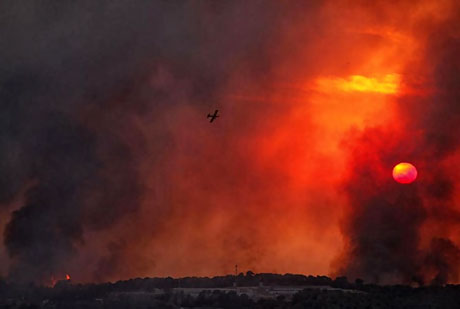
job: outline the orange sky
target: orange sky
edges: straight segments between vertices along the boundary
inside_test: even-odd
[[[433,92],[428,83],[433,68],[426,64],[426,47],[432,35],[429,29],[436,29],[452,18],[455,2],[447,1],[403,1],[395,5],[384,1],[328,1],[299,11],[285,3],[279,6],[290,13],[286,18],[280,17],[265,44],[261,59],[248,59],[235,54],[223,84],[216,91],[213,101],[196,104],[202,99],[194,96],[192,82],[178,74],[166,63],[154,65],[142,89],[164,93],[165,101],[172,102],[159,110],[147,109],[143,115],[129,117],[126,127],[116,128],[121,139],[128,144],[139,164],[140,177],[146,188],[139,211],[127,214],[107,230],[86,229],[83,234],[84,242],[76,245],[80,251],[66,266],[62,276],[69,273],[75,281],[101,281],[150,276],[208,276],[232,273],[236,263],[242,271],[336,275],[349,245],[343,225],[353,208],[343,188],[360,162],[350,163],[350,159],[368,156],[352,144],[369,128],[385,128],[399,140],[411,115],[403,113],[401,96],[426,96]],[[201,43],[212,47],[214,35],[212,27],[220,18],[200,7],[197,11],[203,23],[210,23]],[[89,126],[97,128],[99,119],[91,115],[94,109],[81,112]],[[391,168],[372,166],[369,170],[378,170],[384,182],[391,178]],[[206,121],[205,114],[218,108],[222,116],[211,124]],[[423,236],[440,227],[435,221],[430,228],[429,219],[421,232]],[[366,143],[380,149],[380,141]],[[379,162],[366,157],[362,163]],[[246,21],[229,19],[237,25]],[[459,162],[451,156],[446,162]],[[80,271],[83,264],[89,271]],[[418,167],[421,176],[424,170]]]
[[[346,138],[370,126],[397,127],[401,124],[395,107],[397,96],[417,90],[406,87],[407,68],[418,63],[424,43],[423,23],[438,23],[447,17],[449,2],[390,5],[381,2],[371,7],[343,1],[326,4],[317,10],[313,19],[287,20],[271,47],[273,74],[259,84],[254,82],[244,63],[237,63],[225,88],[220,92],[217,106],[223,115],[211,125],[203,120],[203,110],[190,107],[186,90],[176,89],[172,95],[183,103],[165,111],[158,124],[139,122],[140,129],[153,139],[160,127],[167,130],[172,140],[159,166],[144,153],[142,174],[150,189],[143,200],[142,212],[133,219],[119,225],[118,230],[144,230],[141,237],[126,235],[127,250],[123,253],[130,262],[114,276],[162,276],[213,275],[231,273],[235,264],[243,271],[319,274],[334,274],[334,262],[343,250],[344,243],[340,230],[340,223],[346,202],[340,188],[347,166],[347,151],[343,144]],[[154,87],[185,86],[161,69],[151,74]],[[162,203],[161,222],[156,221],[156,211],[151,209]],[[384,175],[391,177],[391,169]]]

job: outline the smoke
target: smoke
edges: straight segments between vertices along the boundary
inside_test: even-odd
[[[460,216],[456,207],[456,183],[458,100],[458,17],[449,2],[434,5],[424,1],[389,5],[380,1],[371,6],[333,1],[209,1],[187,2],[157,1],[89,1],[29,4],[6,1],[0,5],[0,157],[0,225],[4,232],[0,261],[2,273],[11,280],[47,283],[68,273],[74,281],[102,281],[151,276],[213,275],[233,272],[235,263],[242,270],[323,274],[331,271],[379,282],[449,282],[457,280],[457,229]],[[341,81],[365,80],[394,82],[384,76],[401,76],[401,91],[390,94],[337,87]],[[414,185],[400,186],[388,177],[395,163],[409,160],[418,168],[420,177]],[[219,108],[221,117],[210,125],[205,115]],[[330,265],[345,244],[345,251],[336,270]]]
[[[442,284],[458,281],[459,251],[454,232],[459,226],[458,216],[459,212],[455,194],[458,181],[451,176],[456,172],[452,165],[459,146],[457,124],[460,120],[458,105],[460,94],[458,88],[460,68],[458,58],[460,47],[458,32],[459,16],[455,13],[445,15],[446,19],[433,26],[433,20],[420,22],[419,26],[427,32],[422,38],[420,58],[411,62],[405,70],[405,79],[409,88],[429,91],[423,94],[414,93],[401,96],[397,102],[398,125],[393,127],[369,128],[349,139],[347,143],[350,150],[351,171],[345,185],[350,207],[344,228],[344,233],[348,239],[344,267],[341,271],[353,277],[360,277],[374,282],[385,283],[410,282]],[[402,161],[413,162],[420,172],[419,178],[414,184],[401,186],[388,177],[393,166]],[[457,7],[453,12],[459,12]]]
[[[10,75],[5,74],[2,85],[1,98],[5,120],[2,124],[2,181],[5,185],[1,187],[2,202],[6,205],[25,186],[24,204],[18,209],[13,211],[4,232],[4,243],[13,262],[8,275],[19,281],[35,279],[44,282],[63,267],[62,263],[76,253],[78,247],[84,243],[82,235],[84,227],[99,229],[113,224],[124,214],[137,210],[142,186],[139,182],[135,163],[132,159],[128,145],[122,140],[106,131],[110,124],[101,123],[95,132],[76,119],[65,105],[66,95],[57,97],[61,89],[45,75],[32,78],[17,72]]]
[[[433,238],[431,242],[429,251],[424,262],[426,263],[429,269],[433,271],[433,278],[431,282],[433,284],[444,284],[447,282],[458,282],[458,263],[460,259],[460,250],[450,239]]]
[[[283,24],[309,16],[317,4],[300,4],[290,7],[274,2],[205,2],[191,3],[143,1],[131,4],[119,1],[40,4],[36,3],[22,4],[7,1],[2,3],[0,95],[1,115],[0,201],[3,208],[4,241],[9,268],[4,270],[10,280],[48,283],[51,278],[70,272],[75,280],[106,280],[131,276],[154,274],[156,259],[162,260],[164,272],[175,268],[165,264],[170,257],[157,255],[168,250],[168,238],[187,237],[187,228],[194,230],[204,221],[214,223],[221,216],[223,229],[218,240],[226,250],[209,247],[203,250],[217,250],[224,256],[228,251],[241,250],[240,255],[211,268],[212,272],[225,269],[239,259],[255,266],[268,242],[250,222],[257,219],[256,209],[244,210],[245,205],[266,204],[266,198],[261,198],[271,186],[263,178],[278,174],[272,171],[257,176],[243,148],[252,145],[243,141],[251,130],[256,137],[273,125],[266,117],[273,117],[281,106],[255,100],[246,108],[227,103],[251,89],[266,90],[273,76],[273,60],[286,51],[276,46]],[[242,118],[238,123],[224,122],[211,133],[201,116],[216,108],[221,108],[228,118]],[[219,207],[230,208],[239,202],[238,211],[220,212]],[[183,239],[193,253],[197,240]],[[249,223],[238,230],[234,225],[239,219]],[[241,92],[231,93],[228,85],[238,86]],[[210,236],[218,228],[207,226]],[[170,256],[181,255],[176,247]],[[227,151],[233,147],[240,154]]]
[[[142,143],[142,136],[136,136],[132,118],[142,113],[145,108],[142,94],[132,94],[143,89],[135,83],[142,83],[147,69],[146,57],[158,58],[168,56],[163,54],[181,52],[177,38],[166,48],[156,48],[169,39],[161,29],[169,22],[161,19],[160,14],[173,14],[176,5],[142,4],[147,11],[117,2],[101,4],[83,2],[79,4],[50,4],[46,5],[9,3],[2,3],[2,70],[0,78],[1,123],[1,202],[5,207],[26,187],[23,205],[13,211],[4,232],[4,241],[11,263],[8,275],[12,280],[46,282],[53,276],[59,277],[69,266],[69,262],[85,244],[84,231],[108,229],[124,217],[138,211],[144,186],[139,178],[139,161],[133,154],[133,143]],[[172,15],[175,27],[182,27],[179,16]],[[175,29],[169,27],[173,38]],[[151,34],[155,38],[146,41]]]

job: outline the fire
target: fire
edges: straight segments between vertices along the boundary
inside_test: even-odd
[[[339,90],[347,92],[351,92],[355,91],[360,92],[370,92],[386,94],[393,94],[397,93],[400,85],[400,75],[394,73],[392,74],[387,74],[381,77],[368,77],[361,75],[352,75],[347,78],[321,78],[317,80],[317,85],[320,90],[324,91]]]
[[[53,276],[51,276],[49,284],[49,286],[54,287],[56,285],[57,281],[57,279]]]
[[[59,283],[58,282],[66,281],[70,281],[71,280],[71,276],[69,274],[65,274],[64,279],[65,280],[57,278],[53,275],[50,276],[49,281],[48,281],[44,283],[46,286],[52,287],[57,286],[55,285]]]

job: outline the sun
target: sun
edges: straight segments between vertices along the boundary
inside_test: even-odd
[[[416,179],[418,174],[417,170],[414,165],[411,164],[411,163],[404,162],[397,164],[393,169],[393,179],[399,183],[406,184],[412,183]]]

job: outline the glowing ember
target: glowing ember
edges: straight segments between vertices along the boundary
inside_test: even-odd
[[[403,162],[396,165],[393,169],[393,176],[394,180],[400,183],[404,184],[408,184],[413,182],[417,177],[417,171],[414,165],[407,163]]]
[[[71,278],[69,274],[66,274],[65,276],[66,280],[70,280]]]
[[[51,276],[50,279],[49,283],[46,285],[48,285],[52,287],[54,287],[56,285],[57,281],[57,279],[53,276]]]

